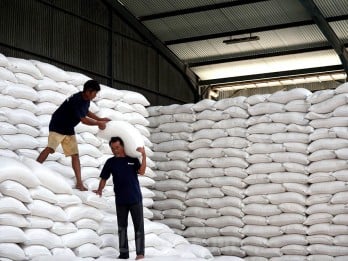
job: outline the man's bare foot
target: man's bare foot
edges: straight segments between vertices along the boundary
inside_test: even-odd
[[[87,191],[88,189],[82,184],[77,184],[75,188],[81,191]]]
[[[140,255],[136,256],[135,260],[137,260],[144,259],[144,255]]]

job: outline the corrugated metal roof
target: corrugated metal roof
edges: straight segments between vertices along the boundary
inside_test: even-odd
[[[333,16],[344,15],[348,13],[348,1],[346,0],[315,0],[315,2],[325,17],[329,17]]]
[[[214,79],[228,72],[228,67],[231,76],[243,75],[242,67],[250,74],[286,69],[290,67],[281,65],[294,61],[298,62],[297,70],[313,57],[313,63],[307,63],[314,67],[340,64],[340,60],[321,30],[312,19],[310,12],[303,6],[299,0],[250,0],[246,1],[238,0],[149,0],[144,1],[120,0],[135,17],[152,16],[140,21],[175,54],[183,61],[190,65],[195,64],[200,67],[191,67],[201,79]],[[326,19],[333,30],[344,43],[348,44],[348,0],[313,0]],[[251,36],[257,35],[261,39],[257,41],[226,45],[222,40]],[[223,8],[216,8],[215,4],[225,3]],[[302,54],[293,54],[301,51],[305,52]],[[210,10],[205,6],[212,5]],[[256,59],[252,58],[256,56],[262,58]],[[228,62],[228,59],[233,59],[233,62]],[[318,49],[323,51],[315,53]],[[168,44],[169,40],[173,44]],[[173,12],[169,14],[164,12]],[[274,57],[270,57],[273,53]]]
[[[229,45],[224,44],[222,40],[229,39],[225,37],[209,40],[187,43],[169,46],[170,49],[182,60],[186,62],[201,61],[212,56],[224,56],[235,57],[255,54],[260,52],[263,53],[268,50],[280,50],[285,51],[291,48],[307,47],[311,45],[316,45],[328,42],[326,39],[321,33],[317,26],[313,25],[297,28],[289,28],[280,30],[256,33],[255,35],[259,36],[260,40],[253,42],[248,42]],[[185,49],[185,55],[181,52]]]
[[[155,13],[159,13],[171,11],[175,10],[179,10],[196,7],[197,6],[210,5],[218,3],[238,1],[239,0],[198,0],[200,1],[194,0],[149,0],[144,1],[124,0],[117,0],[128,8],[136,17],[148,15]]]
[[[275,2],[270,1],[268,2],[262,2],[251,5],[236,6],[232,7],[209,11],[165,18],[157,20],[144,21],[144,24],[161,40],[166,41],[179,38],[190,37],[198,35],[216,33],[217,31],[221,32],[225,32],[265,26],[275,25],[283,23],[287,23],[311,19],[310,17],[298,3],[290,6],[283,3],[289,1],[281,1],[282,5]],[[171,33],[165,33],[169,28]],[[158,24],[162,24],[161,28]],[[155,30],[160,28],[160,31]],[[155,23],[157,26],[153,27]]]

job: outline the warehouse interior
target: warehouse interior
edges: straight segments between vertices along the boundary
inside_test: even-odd
[[[339,261],[348,259],[348,126],[348,86],[346,82],[348,69],[348,6],[346,0],[191,0],[187,1],[155,0],[138,1],[120,0],[3,0],[0,4],[0,124],[0,260],[114,260],[119,254],[113,185],[110,179],[101,198],[93,192],[98,186],[100,173],[107,159],[113,156],[108,143],[96,126],[77,125],[75,129],[78,142],[83,182],[89,191],[83,192],[74,189],[74,176],[69,159],[60,148],[41,165],[34,161],[46,146],[51,115],[66,98],[82,89],[86,80],[95,79],[101,84],[101,90],[89,107],[97,116],[111,118],[108,131],[126,140],[126,149],[135,151],[135,143],[145,148],[147,164],[145,175],[139,177],[144,208],[146,249],[145,260],[188,260],[247,261],[326,260]],[[134,231],[130,220],[128,230],[131,259],[136,257]]]

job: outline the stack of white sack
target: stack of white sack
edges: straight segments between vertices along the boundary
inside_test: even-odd
[[[308,216],[305,223],[308,227],[307,240],[310,245],[308,248],[309,255],[315,260],[336,257],[336,260],[344,260],[348,254],[348,166],[347,162],[348,156],[348,115],[348,85],[344,84],[333,90],[325,90],[314,93],[309,100],[311,104],[307,118],[311,120],[310,124],[315,130],[310,136],[311,143],[308,148],[310,164],[308,168],[309,174],[309,186],[306,212]]]
[[[81,192],[77,190],[73,190],[65,177],[30,158],[23,157],[19,159],[0,156],[0,177],[0,256],[1,260],[33,260],[40,257],[64,256],[65,260],[72,260],[76,257],[82,257],[86,260],[113,258],[118,257],[117,220],[115,214],[111,214],[105,210],[110,207],[105,199],[98,196],[91,192]],[[209,251],[203,247],[191,245],[182,237],[175,234],[168,226],[145,219],[145,234],[146,246],[145,251],[148,256],[176,256],[184,258],[201,258],[208,259],[212,257]],[[131,257],[135,257],[135,249],[134,234],[131,219],[129,219],[130,226],[128,234]]]
[[[37,165],[35,161],[41,150],[47,145],[48,125],[52,113],[68,96],[82,89],[83,84],[90,78],[79,73],[67,72],[49,64],[4,56],[0,53],[0,168],[0,209],[1,213],[0,224],[0,254],[1,260],[25,260],[47,255],[51,258],[58,255],[68,255],[64,260],[72,260],[73,256],[84,257],[92,259],[102,256],[116,257],[118,253],[117,242],[117,226],[115,217],[114,197],[111,178],[104,192],[106,197],[100,198],[92,192],[81,192],[73,190],[75,179],[70,160],[64,156],[61,149],[51,155],[43,165]],[[144,213],[146,220],[146,251],[151,256],[173,255],[191,257],[211,258],[211,254],[207,249],[191,245],[181,237],[177,235],[165,225],[149,221],[153,214],[147,207],[152,205],[153,194],[149,189],[153,184],[155,175],[151,169],[155,164],[148,158],[148,167],[144,176],[139,178],[144,199]],[[136,127],[142,135],[148,157],[152,155],[151,143],[147,138],[150,134],[146,127],[148,123],[146,119],[148,102],[141,94],[129,91],[119,91],[103,85],[96,102],[91,102],[90,110],[101,116],[119,120],[118,116],[123,115],[122,119]],[[90,190],[97,188],[101,169],[106,159],[112,156],[107,141],[96,137],[99,128],[80,124],[76,129],[81,157],[82,179]],[[130,221],[130,240],[132,240],[132,225]],[[134,242],[130,242],[130,246],[134,247]],[[131,255],[135,255],[133,247]]]
[[[84,83],[90,78],[81,74],[64,71],[52,65],[45,63],[15,58],[7,58],[2,55],[0,82],[0,118],[3,127],[0,131],[1,136],[0,145],[0,155],[14,157],[20,155],[35,159],[47,144],[48,128],[49,122],[53,113],[66,98],[82,89]],[[139,93],[122,90],[118,90],[102,85],[95,101],[91,102],[90,110],[100,116],[116,120],[121,120],[129,123],[140,132],[144,140],[148,158],[148,166],[146,170],[146,175],[139,178],[144,198],[144,213],[146,218],[152,218],[153,214],[148,208],[153,204],[152,198],[153,194],[148,188],[154,184],[153,178],[154,174],[151,169],[154,165],[150,158],[152,154],[151,143],[148,138],[150,134],[146,127],[149,122],[145,119],[148,115],[146,108],[149,104],[146,98]],[[100,171],[106,159],[112,156],[107,140],[101,139],[95,136],[99,131],[97,126],[88,126],[81,123],[76,128],[83,181],[90,190],[98,188]],[[50,155],[44,164],[55,170],[70,180],[71,186],[75,184],[75,178],[70,157],[65,157],[60,145],[55,153]],[[105,189],[105,196],[109,197],[110,205],[114,205],[114,197],[112,179],[110,179]],[[114,208],[109,210],[114,214]]]
[[[153,188],[155,202],[153,206],[154,219],[162,223],[169,225],[178,234],[182,234],[185,227],[183,221],[185,206],[184,202],[186,198],[188,187],[187,183],[191,179],[186,175],[190,168],[188,164],[190,160],[190,151],[187,145],[192,139],[192,135],[193,129],[191,125],[196,119],[190,104],[182,105],[173,104],[169,106],[160,106],[152,107],[149,111],[150,116],[148,119],[150,123],[149,127],[152,133],[150,139],[154,144],[154,149],[153,160],[156,161],[156,183]]]
[[[165,218],[166,210],[176,207],[185,209],[180,224],[178,219],[174,223],[172,217],[168,225],[186,227],[183,234],[189,241],[208,247],[214,255],[230,255],[243,256],[244,252],[240,251],[241,243],[241,235],[238,231],[243,227],[241,206],[245,184],[242,180],[246,175],[245,169],[249,165],[246,161],[247,153],[242,150],[249,144],[246,140],[246,123],[248,116],[246,104],[244,102],[245,96],[216,102],[211,100],[203,100],[195,104],[176,105],[148,108],[150,115],[149,121],[153,124],[152,134],[150,138],[152,142],[157,143],[154,147],[154,159],[163,171],[155,171],[159,179],[155,198],[154,207],[159,202],[162,212],[155,210],[155,218]],[[184,200],[176,194],[174,199],[168,199],[168,192],[163,193],[166,189],[188,191]],[[164,184],[159,190],[158,184]],[[181,160],[179,165],[177,159]]]
[[[172,134],[161,127],[162,121],[174,121],[175,113],[164,115],[160,112],[174,109],[179,111],[190,106],[195,112],[196,121],[185,125],[193,130],[185,141],[190,152],[189,171],[182,174],[182,178],[190,178],[184,208],[182,223],[186,228],[183,234],[190,241],[208,247],[214,255],[224,254],[246,256],[244,260],[315,260],[322,258],[326,260],[343,260],[348,257],[347,204],[348,186],[347,171],[348,111],[347,107],[348,84],[343,84],[336,89],[312,93],[305,89],[299,88],[284,92],[280,91],[270,95],[255,95],[247,98],[239,97],[217,101],[203,100],[193,105],[149,107],[150,119],[157,127],[151,129],[151,141],[160,144],[161,138],[172,139]],[[153,147],[156,164],[160,163],[162,168],[169,166],[169,151],[164,151],[157,144]],[[159,179],[171,184],[172,180],[167,174],[160,171]],[[162,193],[155,191],[155,201],[165,199]],[[156,213],[154,218],[165,218],[161,211]],[[160,205],[165,209],[172,205]]]
[[[244,192],[246,196],[243,200],[244,226],[241,233],[246,236],[242,242],[242,248],[248,257],[262,257],[266,259],[281,259],[292,258],[296,260],[305,260],[307,254],[306,227],[303,223],[306,219],[306,204],[308,175],[307,168],[308,163],[307,150],[309,139],[309,135],[314,129],[307,125],[309,121],[305,118],[309,105],[307,98],[312,93],[307,90],[298,88],[286,92],[280,91],[270,95],[256,95],[248,97],[246,101],[249,105],[248,111],[251,115],[248,121],[248,139],[250,143],[246,150],[250,155],[247,159],[250,165],[246,171],[248,175],[243,181],[248,185]]]

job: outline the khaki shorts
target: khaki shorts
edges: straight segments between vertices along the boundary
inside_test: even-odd
[[[77,142],[76,137],[75,135],[66,135],[60,134],[56,132],[50,131],[49,134],[48,139],[48,143],[47,147],[51,148],[55,151],[59,144],[62,146],[65,156],[69,156],[74,155],[79,153],[78,150]]]

